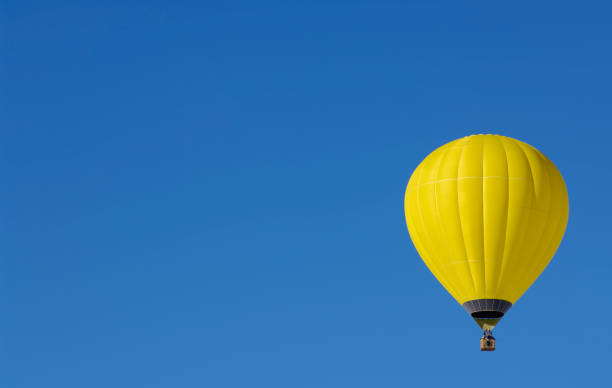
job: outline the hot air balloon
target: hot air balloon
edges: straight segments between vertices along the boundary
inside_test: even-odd
[[[448,143],[435,150],[420,163],[411,176],[405,194],[405,215],[410,236],[418,252],[428,268],[449,293],[463,306],[484,332],[480,342],[482,350],[495,350],[495,340],[492,334],[493,328],[537,278],[548,264],[561,242],[567,223],[569,207],[566,187],[560,172],[550,160],[534,147],[515,139],[498,135],[471,135]]]

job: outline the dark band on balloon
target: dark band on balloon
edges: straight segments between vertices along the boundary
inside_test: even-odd
[[[497,319],[503,317],[505,313],[509,310],[512,305],[510,302],[498,299],[476,299],[464,303],[463,306],[468,313],[474,318],[491,319]]]

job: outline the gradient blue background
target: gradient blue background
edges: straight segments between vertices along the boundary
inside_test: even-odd
[[[609,2],[473,2],[289,1],[263,2],[5,1],[2,6],[2,239],[1,378],[3,387],[215,387],[322,387],[509,386],[606,386],[612,372],[612,268],[610,252],[612,121],[612,33]],[[403,214],[403,191],[413,169],[431,150],[455,138],[478,132],[505,134],[528,142],[549,156],[564,174],[570,195],[570,216],[566,236],[551,265],[497,328],[498,352],[482,354],[478,349],[479,329],[425,268],[408,237]]]

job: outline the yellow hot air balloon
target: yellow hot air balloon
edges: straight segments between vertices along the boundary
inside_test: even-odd
[[[508,137],[496,135],[473,135],[458,139],[440,147],[424,159],[411,176],[405,193],[405,212],[408,229],[415,247],[429,269],[450,294],[463,306],[485,332],[481,342],[481,350],[494,350],[496,343],[490,332],[508,310],[532,284],[548,264],[561,242],[568,219],[568,197],[564,180],[555,165],[539,151],[526,143]]]

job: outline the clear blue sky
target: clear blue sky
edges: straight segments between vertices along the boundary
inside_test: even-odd
[[[492,382],[498,387],[603,385],[609,380],[612,355],[611,173],[612,105],[610,2],[504,2],[264,1],[248,2],[164,1],[4,1],[1,8],[2,228],[1,385],[12,388],[177,387],[241,388],[470,386]],[[565,238],[551,265],[496,329],[499,349],[493,354],[478,351],[479,328],[427,271],[410,241],[403,215],[403,191],[413,169],[434,148],[456,138],[480,132],[513,136],[539,148],[556,163],[567,181],[571,212]]]

